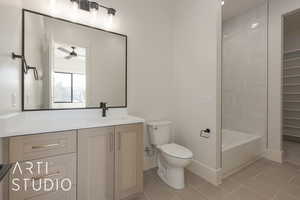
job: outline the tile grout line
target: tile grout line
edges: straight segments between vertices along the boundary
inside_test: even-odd
[[[196,188],[198,187],[196,187],[191,184],[190,187],[192,188],[202,196],[206,199],[208,200],[211,199],[204,194],[201,194],[203,193]]]

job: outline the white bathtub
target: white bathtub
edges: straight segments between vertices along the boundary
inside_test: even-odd
[[[223,178],[224,178],[238,171],[247,166],[258,159],[262,155],[264,150],[262,137],[260,136],[229,130],[222,130],[222,174]]]

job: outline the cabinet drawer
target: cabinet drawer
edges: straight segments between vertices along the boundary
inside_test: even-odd
[[[31,199],[31,197],[44,194],[50,192],[44,190],[45,186],[44,182],[46,179],[51,180],[55,184],[52,191],[56,191],[61,188],[61,184],[63,179],[69,179],[72,185],[72,189],[76,187],[76,153],[54,157],[26,162],[19,163],[20,165],[20,170],[15,164],[11,170],[9,187],[10,189],[10,200]],[[64,188],[68,188],[69,184],[65,180]],[[51,183],[46,181],[47,188],[51,187]],[[16,184],[20,186],[20,188],[17,192],[12,190],[18,188]],[[27,189],[25,186],[25,180],[27,180]],[[58,181],[58,188],[56,186]],[[33,189],[33,182],[35,187]],[[13,179],[14,181],[15,184],[13,184]],[[40,165],[37,164],[40,163]]]
[[[32,196],[28,197],[22,196],[21,197],[17,199],[12,199],[15,200],[76,200],[76,188],[72,188],[72,190],[67,192],[61,190],[52,192],[45,193],[41,195]],[[10,200],[12,200],[11,197]]]
[[[67,131],[65,132],[51,133],[45,134],[33,135],[27,136],[13,137],[9,139],[9,150],[10,154],[9,157],[10,163],[14,163],[20,161],[32,160],[63,154],[76,152],[76,131]]]

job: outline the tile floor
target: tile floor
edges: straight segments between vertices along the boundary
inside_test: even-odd
[[[144,195],[134,200],[300,200],[300,166],[288,163],[287,162],[281,165],[264,159],[261,159],[243,170],[222,181],[224,183],[217,187],[210,184],[201,178],[188,171],[186,173],[186,189],[179,191],[177,191],[164,184],[156,174],[155,170],[152,170],[145,172],[144,190]]]
[[[284,156],[285,161],[287,161],[295,164],[300,165],[300,143],[291,142],[287,141],[284,141],[283,144]]]

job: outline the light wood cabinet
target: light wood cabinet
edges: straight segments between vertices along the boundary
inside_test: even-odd
[[[143,124],[134,124],[105,128],[99,128],[80,130],[78,132],[78,199],[95,200],[121,200],[136,196],[143,192]]]
[[[136,124],[132,125],[127,125],[117,126],[115,129],[116,153],[115,160],[116,164],[116,168],[115,185],[116,189],[115,192],[116,200],[123,199],[127,199],[143,192],[143,133],[143,128],[142,124]]]
[[[114,128],[110,127],[111,128],[99,128],[79,130],[78,133],[78,199],[93,200],[114,200]]]
[[[32,172],[19,175],[18,174],[10,175],[10,183],[9,200],[84,200],[122,200],[134,198],[143,192],[143,123],[97,128],[83,129],[75,131],[67,131],[63,132],[24,136],[13,137],[9,139],[9,146],[10,152],[9,159],[11,163],[18,162],[24,168],[28,160],[34,163],[41,161],[49,163],[49,173],[43,174],[37,173],[36,168],[32,168]],[[12,192],[12,178],[35,180],[46,179],[60,180],[64,178],[69,178],[72,182],[72,191],[66,192],[59,190],[54,190],[50,192],[41,191],[37,192],[32,189],[24,191]]]

